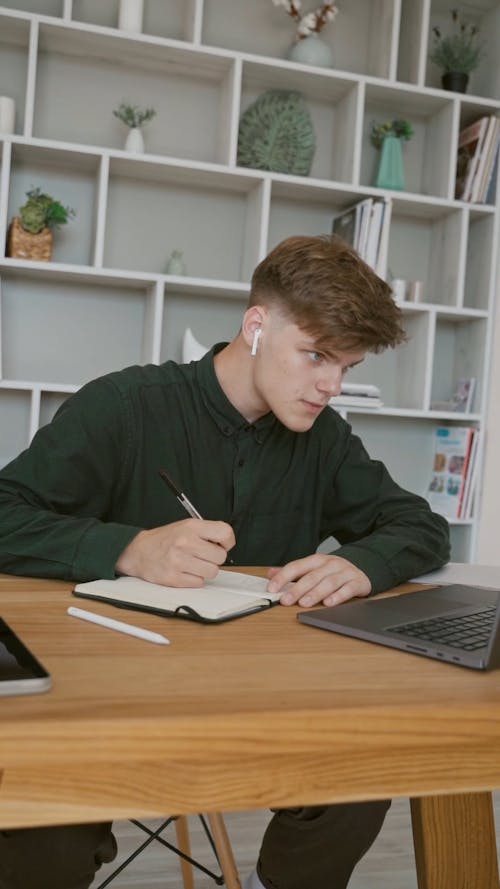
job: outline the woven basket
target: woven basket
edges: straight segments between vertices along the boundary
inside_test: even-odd
[[[47,226],[36,234],[25,231],[21,225],[19,217],[14,217],[9,226],[7,238],[7,246],[6,255],[9,257],[42,261],[48,261],[51,259],[52,247],[52,232]]]

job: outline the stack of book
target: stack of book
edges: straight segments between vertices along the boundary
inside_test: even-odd
[[[332,408],[338,408],[353,407],[367,409],[377,409],[383,406],[380,390],[377,386],[371,384],[353,383],[344,381],[341,385],[341,391],[340,395],[333,397],[329,403]]]
[[[448,518],[461,519],[471,519],[477,471],[477,458],[480,436],[480,431],[477,427],[463,426],[438,427],[435,432],[433,470],[427,493],[428,502],[435,511]]]
[[[332,232],[338,235],[352,245],[364,261],[374,269],[377,274],[383,275],[383,268],[389,230],[389,198],[367,198],[348,208],[333,218]]]
[[[476,203],[492,202],[495,185],[495,174],[500,141],[500,118],[493,115],[485,115],[464,129],[460,132],[458,145],[455,197],[461,200]]]

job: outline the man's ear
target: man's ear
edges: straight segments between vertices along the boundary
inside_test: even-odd
[[[260,306],[252,306],[246,310],[243,317],[242,324],[242,334],[245,342],[255,355],[259,335],[258,331],[262,331],[262,327],[267,316],[267,312],[265,308]]]

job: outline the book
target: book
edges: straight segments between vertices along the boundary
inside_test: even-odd
[[[473,181],[471,190],[470,201],[474,203],[479,202],[482,188],[486,176],[488,160],[491,159],[492,146],[496,138],[497,126],[497,118],[492,114],[488,119],[488,126],[485,135]]]
[[[460,518],[462,501],[474,431],[473,427],[452,426],[454,427],[438,427],[435,431],[433,467],[427,493],[428,502],[436,512],[448,518]]]
[[[365,409],[378,409],[383,406],[383,402],[380,398],[368,395],[363,395],[342,394],[332,397],[329,401],[329,405],[334,408],[341,407],[359,407]]]
[[[477,456],[479,447],[480,433],[480,429],[475,429],[473,437],[470,452],[465,482],[462,499],[460,505],[460,517],[464,519],[469,519],[472,517],[475,491],[478,471],[478,461]]]
[[[455,197],[467,202],[470,198],[472,184],[477,166],[489,120],[489,116],[484,116],[465,128],[459,134],[457,158]]]
[[[500,138],[500,118],[494,118],[495,122],[492,135],[491,140],[485,150],[486,153],[484,166],[482,169],[480,178],[478,182],[477,197],[477,202],[484,203],[487,199],[490,184],[493,174],[496,162]]]
[[[379,199],[367,198],[360,201],[333,218],[332,225],[332,232],[340,236],[356,250],[361,258],[380,275],[384,264],[384,258],[386,251],[389,225],[388,198],[384,197]]]
[[[75,596],[107,602],[115,606],[154,613],[160,615],[185,618],[204,623],[218,623],[267,609],[278,602],[282,593],[269,593],[266,589],[268,579],[237,572],[221,570],[215,579],[206,581],[202,588],[182,588],[166,586],[149,582],[136,577],[123,576],[116,579],[101,579],[77,584],[72,591]]]

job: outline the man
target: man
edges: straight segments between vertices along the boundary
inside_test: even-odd
[[[40,431],[29,448],[0,473],[0,571],[84,580],[126,574],[173,586],[195,586],[214,576],[229,557],[235,565],[271,564],[269,590],[280,591],[292,580],[296,584],[282,593],[281,604],[330,605],[380,591],[446,562],[449,552],[447,522],[432,513],[424,500],[397,487],[382,464],[371,460],[348,426],[327,404],[339,392],[343,375],[369,352],[395,346],[406,338],[389,288],[340,238],[295,236],[282,242],[256,268],[241,329],[231,343],[214,347],[199,363],[129,368],[88,384],[62,407],[52,423]],[[380,830],[389,802],[377,802],[289,809],[276,812],[266,831],[256,872],[249,877],[249,889],[345,889],[353,868]],[[51,889],[85,889],[100,863],[114,856],[110,825],[8,832],[0,841],[0,889],[44,889],[51,874]],[[164,466],[205,518],[188,518],[157,476]],[[70,836],[73,842],[72,871],[60,879],[59,862]],[[316,553],[318,545],[332,535],[340,545],[332,554]]]

